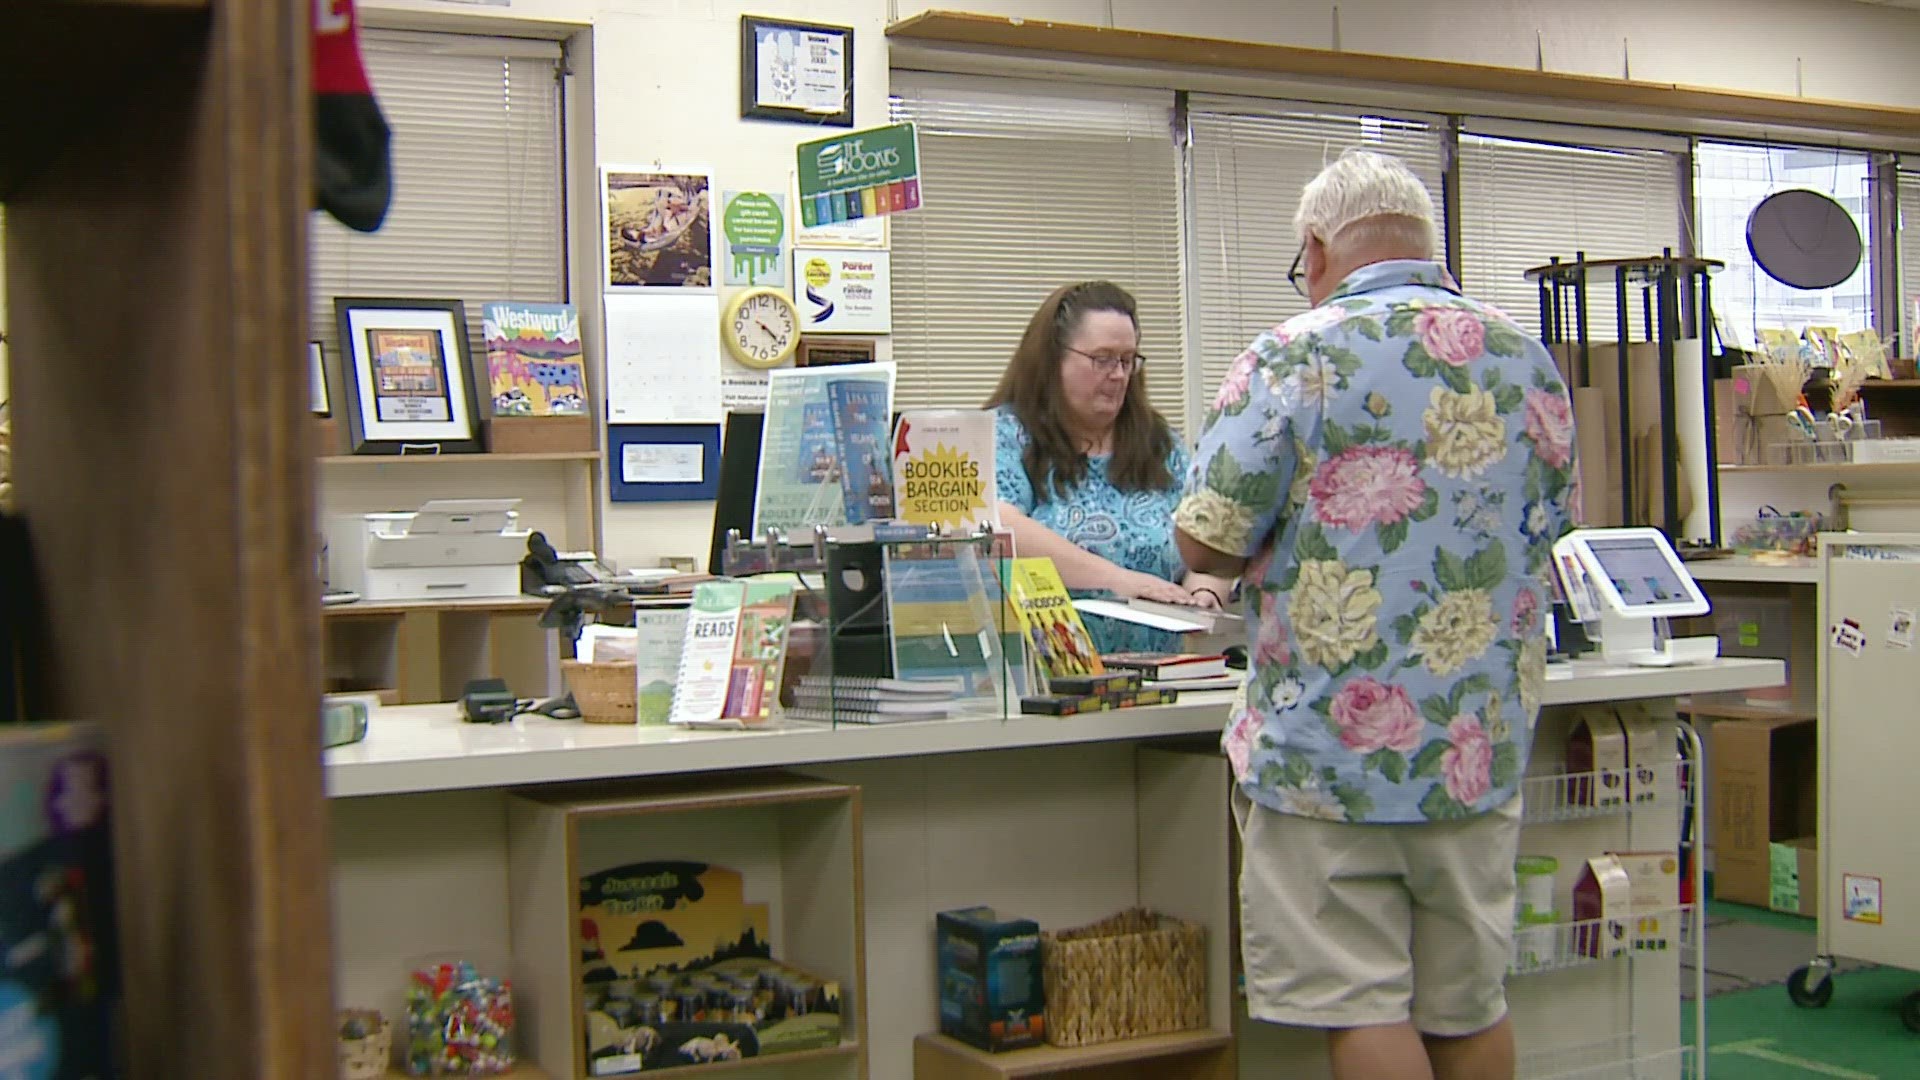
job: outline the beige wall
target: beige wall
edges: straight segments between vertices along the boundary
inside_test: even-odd
[[[1334,45],[1333,4],[1288,0],[944,0],[931,4],[876,0],[513,0],[507,8],[418,0],[363,0],[374,21],[419,14],[484,24],[490,18],[591,25],[594,31],[593,100],[598,161],[696,165],[712,168],[719,185],[784,188],[801,127],[738,120],[738,19],[743,12],[851,25],[856,31],[856,120],[861,126],[885,121],[887,62],[884,25],[930,7],[1322,47]],[[1348,50],[1509,66],[1617,77],[1630,57],[1632,77],[1728,89],[1920,107],[1920,79],[1913,78],[1910,58],[1920,54],[1920,13],[1838,0],[1617,0],[1605,5],[1574,0],[1340,0],[1340,46]],[[708,504],[620,505],[606,508],[603,554],[629,564],[706,551],[711,513]],[[576,176],[575,205],[595,206],[595,178]],[[584,310],[593,304],[586,289],[577,289]]]

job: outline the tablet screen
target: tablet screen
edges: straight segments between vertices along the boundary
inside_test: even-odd
[[[1685,602],[1690,599],[1690,594],[1678,570],[1655,539],[1644,536],[1620,537],[1592,536],[1586,542],[1595,560],[1603,569],[1627,608]]]

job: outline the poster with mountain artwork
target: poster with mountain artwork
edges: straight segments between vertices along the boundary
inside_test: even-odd
[[[585,1011],[583,1036],[589,1076],[620,1075],[838,1045],[841,1040],[841,996],[838,983],[788,966],[772,957],[768,904],[747,902],[740,872],[697,862],[659,861],[619,865],[579,879],[579,968]]]
[[[886,380],[834,380],[828,387],[847,523],[856,524],[893,517],[894,503],[888,437],[890,426],[890,385]]]
[[[587,401],[579,318],[575,305],[493,302],[483,307],[483,334],[486,344],[492,412],[496,416],[533,416],[586,415]]]

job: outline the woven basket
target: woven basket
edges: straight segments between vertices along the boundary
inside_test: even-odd
[[[563,677],[584,722],[608,724],[634,724],[637,718],[636,664],[632,662],[592,663],[568,660],[561,663]]]
[[[376,1011],[364,1009],[341,1010],[336,1025],[339,1072],[340,1080],[379,1080],[389,1073],[392,1030],[390,1024]],[[358,1021],[367,1033],[363,1038],[350,1039],[339,1033],[354,1021]]]
[[[1205,933],[1203,926],[1134,908],[1084,928],[1042,934],[1047,1043],[1061,1047],[1076,1047],[1204,1027],[1207,1023]]]

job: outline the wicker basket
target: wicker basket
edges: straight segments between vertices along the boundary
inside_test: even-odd
[[[568,660],[561,663],[564,680],[585,723],[634,724],[637,718],[636,664],[632,662],[616,662],[594,663]]]
[[[1058,1047],[1077,1047],[1207,1026],[1205,930],[1202,926],[1134,908],[1084,928],[1042,934],[1046,1013],[1046,1042]]]
[[[340,1012],[336,1021],[336,1037],[340,1080],[379,1080],[389,1074],[392,1027],[379,1012],[368,1009],[347,1009]],[[349,1029],[366,1032],[363,1037],[353,1038],[347,1037]]]

